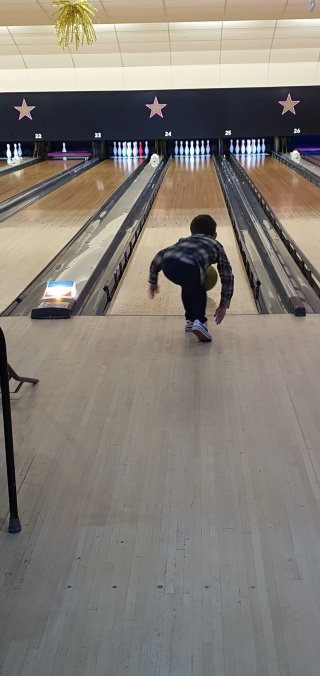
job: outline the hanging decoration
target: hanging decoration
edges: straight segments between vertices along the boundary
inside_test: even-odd
[[[88,45],[93,44],[96,40],[96,36],[92,21],[96,11],[93,5],[86,0],[76,0],[74,3],[69,0],[60,0],[52,3],[57,9],[57,17],[55,25],[55,32],[58,38],[59,44],[64,48],[68,47],[70,43],[75,43],[76,49],[86,41]]]

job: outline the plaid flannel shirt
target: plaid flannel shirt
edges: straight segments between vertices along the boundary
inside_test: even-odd
[[[176,259],[187,258],[195,263],[199,266],[201,279],[203,283],[207,272],[206,271],[211,265],[216,263],[222,284],[220,306],[229,307],[233,293],[234,283],[234,279],[231,266],[222,245],[210,236],[199,234],[194,234],[187,238],[181,239],[175,244],[158,252],[152,261],[150,266],[149,283],[153,285],[157,284],[159,271],[161,271],[164,257],[170,257],[170,259]]]

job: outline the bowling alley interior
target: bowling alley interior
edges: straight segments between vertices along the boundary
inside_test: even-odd
[[[0,510],[0,676],[320,676],[320,0],[45,0],[0,0]]]

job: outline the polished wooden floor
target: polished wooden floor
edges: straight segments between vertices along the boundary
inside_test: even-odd
[[[41,182],[59,174],[79,164],[79,161],[58,161],[46,161],[19,169],[7,174],[0,176],[0,202],[1,202],[10,198],[21,192],[30,188]]]
[[[0,176],[7,170],[10,165],[8,165],[7,158],[3,157],[1,158],[0,159]],[[25,156],[21,158],[21,161],[19,166],[22,167],[32,161],[32,159],[34,158]]]
[[[214,217],[218,225],[218,240],[222,243],[231,262],[235,277],[235,291],[230,310],[233,314],[255,314],[257,311],[239,252],[218,179],[212,161],[180,158],[172,161],[147,221],[145,228],[133,255],[123,282],[109,310],[112,314],[147,315],[178,315],[184,312],[180,298],[180,288],[172,284],[161,274],[159,278],[160,294],[150,301],[146,293],[150,262],[158,250],[175,243],[179,238],[189,236],[191,219],[200,213],[208,213]],[[207,315],[213,315],[220,299],[221,286],[219,281],[216,287],[208,295]]]
[[[0,482],[0,512],[3,525],[0,534],[0,672],[2,676],[283,676],[319,676],[320,652],[320,471],[319,426],[320,387],[319,316],[229,316],[216,331],[213,345],[200,344],[192,335],[185,335],[182,317],[82,317],[63,322],[31,322],[27,317],[0,320],[7,337],[9,358],[18,371],[40,378],[38,386],[25,386],[12,400],[17,476],[22,532],[19,536],[6,535],[7,509],[4,459],[1,453]]]
[[[0,224],[0,311],[3,311],[68,242],[125,179],[133,169],[133,164],[107,160],[74,179],[69,183],[6,220]]]
[[[320,271],[320,189],[277,160],[267,156],[260,156],[260,158],[245,158],[241,160],[248,173],[283,224],[288,233],[294,240],[313,265]]]

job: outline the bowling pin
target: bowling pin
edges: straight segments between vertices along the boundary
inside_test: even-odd
[[[264,154],[266,150],[265,141],[264,137],[262,140],[261,149],[262,154]]]
[[[7,156],[8,163],[11,163],[12,153],[11,151],[10,144],[7,144],[6,156]]]
[[[119,140],[118,145],[118,157],[121,157],[122,156],[122,152],[121,143]]]
[[[132,146],[131,142],[128,142],[127,145],[127,158],[132,157]]]
[[[176,157],[179,153],[179,149],[177,140],[176,139],[175,144],[174,153]]]
[[[237,138],[235,148],[235,153],[238,154],[239,154],[240,150],[239,141]]]
[[[148,157],[149,153],[148,141],[145,141],[145,146],[144,150],[145,152],[145,156]]]
[[[231,155],[234,151],[234,149],[233,140],[231,139],[230,144],[230,148],[229,148]]]
[[[241,143],[241,154],[243,154],[244,155],[246,151],[245,142],[245,140],[242,140]]]
[[[142,143],[143,142],[139,141],[139,146],[138,151],[139,157],[142,157],[143,155],[143,148]]]
[[[258,138],[257,143],[257,154],[260,154],[261,150],[260,138],[259,140]]]
[[[188,141],[186,141],[185,146],[185,155],[188,156],[189,156],[189,148]]]
[[[14,148],[13,155],[16,159],[18,156],[18,154],[17,145],[18,144],[14,143]]]
[[[249,138],[247,141],[246,151],[248,155],[251,155],[252,150],[251,147],[251,141]]]
[[[127,146],[126,142],[123,142],[122,147],[122,156],[125,157],[126,157],[127,153]]]
[[[256,154],[256,143],[255,139],[252,139],[252,154]]]
[[[62,147],[62,151],[63,153],[67,152],[66,145],[65,141],[64,143],[63,141]]]
[[[115,141],[113,144],[113,155],[116,156],[117,156],[117,146]]]
[[[133,153],[132,151],[133,157],[137,157],[138,153],[138,146],[136,141],[134,142],[133,143]]]
[[[199,156],[200,153],[199,140],[196,140],[195,155],[198,156]]]
[[[201,155],[204,155],[205,153],[204,139],[203,141],[202,139],[201,144],[200,151]]]
[[[22,152],[21,143],[18,143],[18,155],[21,159],[22,156]]]
[[[184,154],[184,150],[183,143],[184,142],[180,141],[180,146],[179,153],[180,151],[180,156],[183,156]]]
[[[206,154],[209,155],[210,155],[210,151],[211,152],[209,140],[207,140],[206,149]]]
[[[193,139],[190,143],[190,156],[193,157],[195,152]]]

